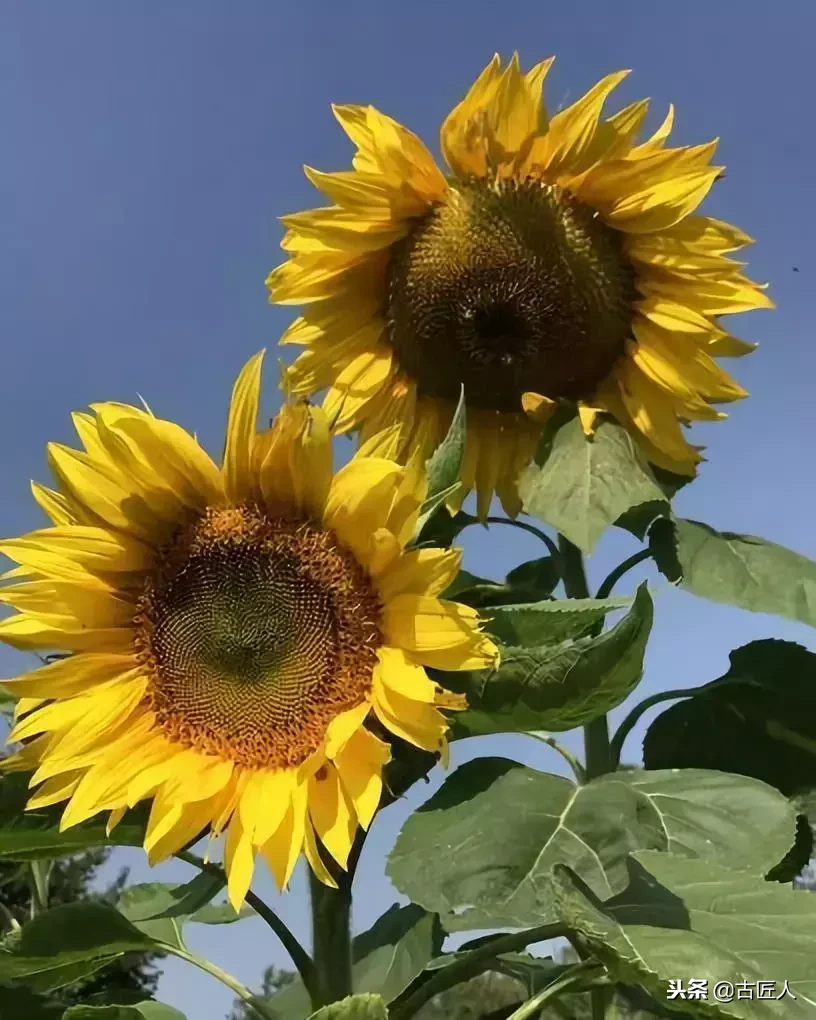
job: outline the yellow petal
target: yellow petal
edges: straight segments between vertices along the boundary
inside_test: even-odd
[[[318,847],[313,827],[310,822],[305,826],[304,843],[304,854],[311,869],[320,882],[331,888],[338,888],[338,884],[332,876],[325,865]]]
[[[337,376],[327,394],[323,405],[333,432],[341,433],[356,425],[361,414],[372,399],[388,382],[393,373],[393,353],[382,345],[374,350],[365,351],[353,358]]]
[[[638,343],[632,356],[634,361],[651,380],[663,388],[686,399],[698,400],[731,401],[747,396],[747,392],[725,373],[707,353],[686,333],[671,334],[663,331],[646,320],[636,317],[633,323],[633,330]]]
[[[647,233],[667,228],[677,223],[694,210],[703,200],[721,171],[720,166],[701,170],[695,170],[681,174],[667,181],[662,181],[614,201],[605,212],[605,216],[614,227],[631,233]]]
[[[715,280],[708,278],[691,276],[687,279],[674,278],[666,281],[653,278],[639,281],[638,285],[646,296],[656,295],[677,303],[682,303],[694,311],[707,315],[719,315],[775,307],[774,303],[758,285],[740,273],[725,279]]]
[[[100,528],[85,526],[56,526],[51,528],[30,532],[20,538],[6,539],[0,542],[0,552],[24,566],[50,577],[83,583],[96,584],[101,583],[91,575],[95,572],[125,572],[143,569],[151,565],[153,553],[147,546],[123,535]]]
[[[424,668],[410,661],[402,649],[385,646],[377,650],[378,662],[374,669],[373,682],[375,693],[383,686],[412,700],[435,704],[437,687],[428,676]]]
[[[628,75],[630,71],[619,71],[606,76],[575,103],[553,117],[547,134],[534,144],[530,159],[535,168],[546,173],[552,179],[564,173],[575,175],[586,169],[592,157],[592,147],[604,103],[616,86]]]
[[[387,568],[383,573],[376,577],[376,584],[381,597],[384,602],[401,593],[422,595],[439,595],[450,585],[460,569],[462,555],[459,549],[446,549],[427,548],[412,550],[402,555]]]
[[[368,553],[370,536],[386,524],[398,484],[403,474],[403,469],[393,462],[377,458],[355,458],[338,471],[332,480],[324,515],[324,525],[335,532],[342,543],[352,550],[360,561]]]
[[[228,900],[237,913],[243,904],[251,883],[254,867],[254,851],[250,834],[243,825],[239,812],[234,812],[227,833],[224,854],[225,869],[228,877]]]
[[[408,651],[414,659],[433,668],[458,670],[486,668],[495,664],[498,653],[496,647],[490,639],[479,631],[479,614],[470,607],[428,596],[404,594],[392,598],[384,607],[382,621],[387,642]]]
[[[359,705],[340,714],[332,719],[327,728],[325,742],[325,755],[330,759],[335,758],[356,731],[362,726],[370,711],[370,704],[366,700]]]
[[[68,525],[80,523],[75,509],[65,494],[52,490],[35,482],[31,482],[31,490],[35,500],[54,525]]]
[[[241,371],[234,386],[229,410],[223,466],[225,488],[228,499],[236,503],[242,502],[252,494],[255,484],[252,474],[253,452],[259,408],[261,375],[264,352],[260,351],[250,359]]]
[[[433,705],[407,698],[381,684],[375,693],[374,710],[381,723],[392,733],[411,744],[431,752],[439,752],[444,742],[444,736],[448,728],[448,722]]]
[[[62,699],[85,693],[91,688],[122,676],[134,668],[135,662],[134,655],[126,653],[82,653],[63,659],[59,659],[18,678],[5,681],[6,686],[16,696],[31,696],[49,699]]]
[[[340,783],[336,768],[332,765],[327,765],[308,781],[309,814],[316,832],[324,846],[341,867],[345,868],[357,828],[357,819],[352,806]]]
[[[262,848],[262,852],[270,867],[279,889],[283,890],[288,884],[304,844],[307,822],[307,795],[308,783],[297,783],[293,790],[292,803],[283,822],[275,834]]]
[[[620,393],[627,412],[635,426],[658,449],[671,458],[683,462],[693,460],[696,453],[684,438],[671,400],[663,391],[648,379],[632,360],[626,359],[617,371]]]
[[[651,155],[661,150],[669,136],[673,127],[674,119],[674,106],[670,104],[666,116],[661,124],[651,137],[628,152],[628,158],[644,158]]]
[[[378,808],[382,793],[382,772],[391,755],[389,746],[364,728],[357,730],[346,744],[338,756],[335,763],[344,789],[351,800],[360,825],[364,830],[368,828]]]

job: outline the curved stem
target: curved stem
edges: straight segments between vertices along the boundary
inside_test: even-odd
[[[584,725],[585,767],[586,774],[589,780],[612,770],[610,754],[608,722],[605,714]],[[589,598],[589,590],[581,551],[563,535],[559,534],[558,542],[562,568],[562,578],[567,598]]]
[[[256,998],[252,991],[231,975],[210,961],[194,954],[177,946],[162,942],[160,944],[164,952],[182,959],[214,977],[227,987],[245,1003],[248,1009],[263,1020],[275,1020],[276,1015],[266,1011]]]
[[[484,523],[487,524],[502,524],[514,527],[532,534],[547,545],[551,555],[556,561],[556,563],[560,563],[560,557],[559,550],[556,544],[545,532],[538,528],[525,522],[508,518],[496,517],[486,517]]]
[[[391,1020],[409,1020],[425,1004],[440,993],[479,973],[479,966],[501,954],[515,951],[536,943],[560,937],[565,934],[564,927],[556,923],[536,927],[525,931],[512,933],[492,939],[484,945],[469,951],[458,961],[436,971],[418,988],[401,1002],[399,996],[391,1008]]]
[[[570,766],[576,779],[579,784],[585,783],[587,778],[586,773],[583,767],[576,757],[558,742],[552,735],[528,731],[527,735],[541,742],[546,744],[562,756]]]
[[[610,753],[615,766],[619,765],[624,743],[629,734],[643,714],[650,708],[663,701],[685,699],[711,685],[706,684],[696,688],[676,689],[659,692],[646,698],[634,707],[624,719],[615,734],[610,745]]]
[[[316,987],[316,971],[314,962],[285,923],[263,900],[250,890],[246,897],[246,902],[272,929],[290,956],[307,991],[311,996]],[[179,859],[185,861],[202,871],[221,877],[226,884],[227,878],[223,868],[205,861],[197,855],[187,851],[179,851],[174,855]]]
[[[598,589],[596,597],[600,599],[608,597],[611,593],[615,585],[620,578],[631,569],[647,559],[651,558],[651,551],[648,549],[643,549],[629,557],[617,566],[604,580]]]
[[[587,978],[602,971],[602,965],[595,960],[587,960],[570,968],[550,983],[510,1015],[507,1020],[531,1020],[539,1014],[543,1006],[553,999],[567,992],[572,991],[585,984]]]

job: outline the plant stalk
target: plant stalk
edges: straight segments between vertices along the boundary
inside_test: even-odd
[[[285,923],[263,900],[250,890],[246,897],[246,902],[269,926],[274,931],[291,958],[308,993],[311,997],[316,987],[316,973],[314,964],[311,958]],[[183,850],[174,854],[177,858],[190,864],[202,871],[218,876],[226,883],[226,875],[223,869],[215,864],[205,861],[194,853]]]
[[[159,943],[163,951],[182,959],[214,977],[227,987],[245,1003],[248,1010],[262,1020],[275,1020],[276,1014],[269,1013],[258,1001],[251,991],[234,977],[210,961],[173,945],[165,943]]]
[[[596,960],[588,960],[571,967],[549,984],[510,1015],[509,1020],[532,1020],[540,1015],[542,1009],[547,1003],[563,994],[580,988],[586,981],[588,977],[603,971],[601,966]],[[594,1012],[592,1020],[596,1020]]]
[[[609,734],[607,717],[605,714],[584,725],[585,769],[588,778],[593,779],[614,769],[610,753]],[[562,534],[558,539],[564,588],[568,598],[589,598],[589,590],[581,551]]]
[[[435,971],[418,988],[402,1000],[400,996],[390,1007],[391,1020],[409,1020],[429,1001],[442,992],[480,973],[482,965],[502,954],[514,952],[534,944],[565,936],[565,930],[559,923],[535,927],[529,930],[501,935],[478,947],[470,950],[459,960]]]
[[[332,888],[323,884],[310,869],[309,873],[313,940],[312,954],[316,970],[316,988],[312,998],[312,1005],[315,1010],[344,998],[353,993],[352,974],[351,923],[351,875],[344,873],[335,876],[338,880],[338,888]]]

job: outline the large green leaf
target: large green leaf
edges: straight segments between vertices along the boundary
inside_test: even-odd
[[[414,904],[403,907],[394,904],[368,930],[355,937],[352,944],[353,964],[353,986],[355,992],[378,993],[389,1003],[403,992],[430,964],[441,951],[443,934],[437,917]],[[275,995],[266,997],[262,1001],[287,1020],[302,1020],[309,1012],[309,997],[301,981],[297,979]]]
[[[701,522],[677,519],[673,528],[668,525],[650,532],[651,545],[659,566],[670,579],[676,580],[679,572],[684,588],[701,597],[753,611],[768,613],[816,626],[816,562],[783,547],[754,536],[718,531]]]
[[[519,489],[525,510],[550,524],[586,553],[590,552],[603,531],[630,508],[655,500],[664,501],[664,496],[635,441],[622,427],[612,422],[601,423],[592,439],[587,439],[576,417],[556,431],[543,462],[531,464],[520,477]]]
[[[224,887],[224,880],[219,876],[202,873],[181,887],[163,883],[145,883],[127,887],[121,895],[118,906],[122,914],[138,928],[152,938],[184,949],[182,930],[185,923],[189,921],[212,924],[228,923],[253,914],[252,908],[243,908],[239,914],[227,903],[214,904],[210,902]]]
[[[79,1005],[69,1008],[63,1015],[63,1020],[185,1020],[184,1014],[172,1007],[152,1000],[147,1000],[131,1005],[107,1005],[101,1006]]]
[[[467,695],[470,708],[453,719],[453,737],[459,737],[500,732],[569,730],[612,709],[630,694],[642,676],[643,658],[653,618],[653,606],[647,589],[644,584],[638,591],[629,613],[602,635],[548,643],[544,634],[541,646],[527,647],[511,645],[503,648],[500,665],[492,670],[442,674],[439,679],[444,686]],[[564,610],[542,610],[542,617],[560,619],[558,613],[569,615],[569,601],[563,600]],[[592,609],[582,619],[598,619],[599,611]],[[522,633],[529,639],[533,630],[526,622]],[[576,612],[580,621],[585,611],[579,607]]]
[[[628,889],[604,905],[577,876],[560,866],[553,877],[557,916],[603,961],[617,980],[641,985],[658,1000],[681,1011],[693,1010],[703,1016],[739,1018],[743,1020],[800,1020],[813,1017],[816,1003],[816,898],[762,880],[754,875],[711,862],[646,851],[635,853],[629,863]],[[669,982],[681,980],[685,986],[691,977],[707,982],[708,1000],[668,999]],[[714,1000],[713,991],[718,982],[753,985],[754,997],[719,1003]],[[786,979],[793,997],[757,998],[759,981],[774,982],[776,994],[782,993]]]
[[[643,754],[646,768],[709,768],[752,776],[767,782],[787,795],[816,786],[816,654],[795,643],[773,639],[756,641],[730,652],[730,670],[722,677],[661,713],[651,724],[644,739]]]
[[[348,997],[337,1003],[324,1007],[311,1015],[308,1020],[388,1020],[386,1005],[383,999],[378,995],[361,994]]]
[[[0,981],[23,981],[36,991],[45,991],[61,987],[94,973],[106,964],[128,952],[150,952],[156,949],[155,941],[128,921],[122,914],[107,904],[93,903],[79,903],[60,906],[40,914],[24,926],[15,944],[0,954]]]
[[[619,772],[579,786],[563,778],[533,770],[504,759],[492,758],[472,760],[455,771],[436,794],[406,821],[388,862],[388,873],[398,890],[431,911],[438,912],[445,930],[537,925],[553,918],[549,875],[556,862],[571,866],[602,899],[626,887],[626,854],[637,848],[659,849],[727,863],[762,876],[785,855],[794,841],[795,813],[789,802],[771,787],[751,779],[707,771]]]

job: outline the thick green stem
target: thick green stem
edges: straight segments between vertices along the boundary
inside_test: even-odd
[[[468,952],[455,962],[434,972],[428,979],[402,1001],[398,998],[391,1006],[391,1020],[409,1020],[429,1001],[442,992],[480,973],[484,965],[501,954],[514,952],[534,944],[565,936],[565,930],[561,925],[552,924],[499,936]]]
[[[337,876],[338,888],[327,887],[310,870],[310,884],[313,944],[312,954],[316,970],[316,991],[312,1003],[314,1010],[352,995],[351,912],[351,876],[345,873]]]
[[[611,771],[614,767],[610,758],[609,737],[607,717],[603,715],[584,725],[585,765],[586,776],[591,779]],[[559,545],[563,582],[567,598],[589,598],[589,591],[581,550],[562,535],[559,535]]]
[[[601,973],[603,968],[597,961],[588,960],[571,967],[511,1014],[508,1020],[531,1020],[539,1016],[543,1007],[554,999],[568,992],[577,990],[584,986],[588,978]]]

